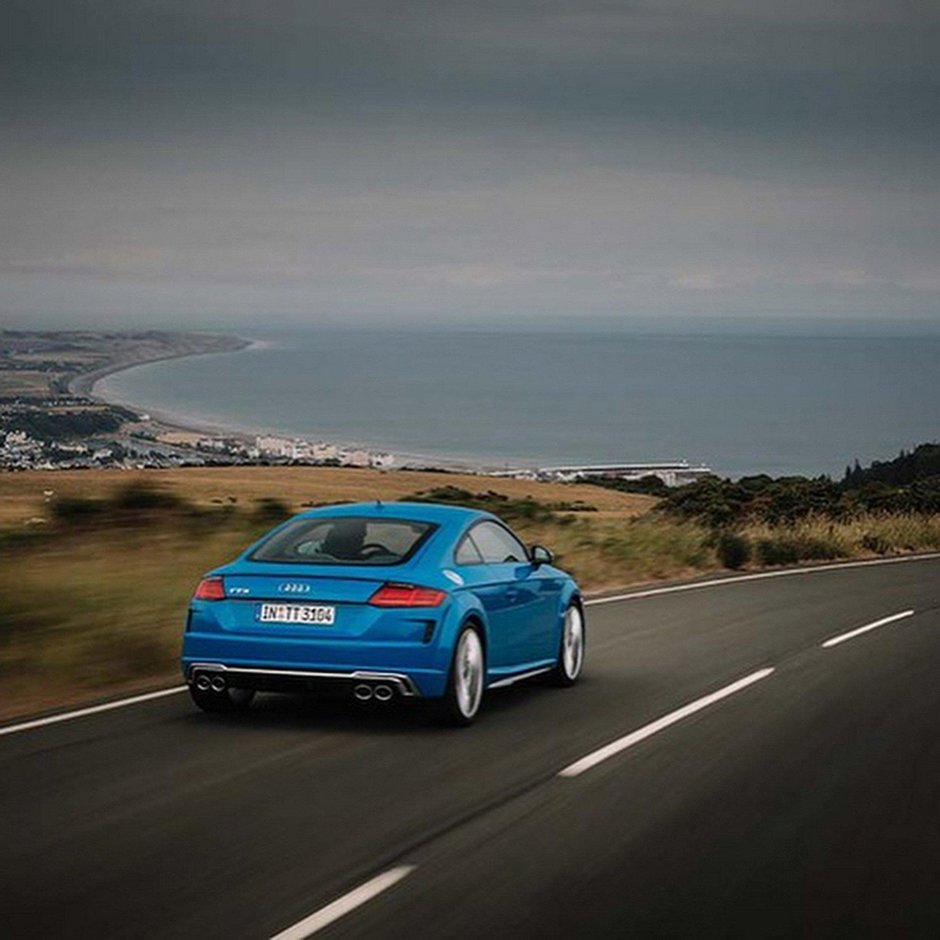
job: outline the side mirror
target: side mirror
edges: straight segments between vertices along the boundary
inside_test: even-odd
[[[551,564],[554,560],[554,556],[552,552],[543,546],[536,544],[531,547],[530,552],[530,559],[533,565],[537,567],[543,564]]]

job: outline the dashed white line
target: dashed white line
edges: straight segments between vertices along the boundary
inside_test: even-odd
[[[57,714],[4,727],[0,727],[0,736],[7,735],[74,719],[131,705],[138,703],[172,695],[183,691],[188,687],[184,685],[142,694],[114,701],[69,712]]]
[[[769,676],[775,671],[772,666],[755,672],[712,693],[696,700],[616,740],[578,760],[561,770],[558,775],[562,777],[575,777],[591,769],[600,763],[693,714],[736,693]]]
[[[873,630],[896,621],[912,616],[916,612],[912,609],[889,616],[883,618],[850,631],[846,633],[835,636],[821,643],[822,648],[831,648]]]
[[[725,586],[775,578],[798,576],[847,569],[939,559],[940,553],[925,554],[818,565],[810,567],[753,573],[693,582],[685,584],[646,589],[607,596],[587,599],[584,605],[591,606],[721,586]]]
[[[402,865],[391,869],[373,878],[283,931],[273,936],[270,940],[304,940],[372,899],[403,879],[415,869],[415,865]]]

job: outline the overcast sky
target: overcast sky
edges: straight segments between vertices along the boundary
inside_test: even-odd
[[[437,321],[448,324],[586,322],[593,317],[920,318],[940,321],[940,3],[854,0],[638,0],[634,2],[434,0],[424,3],[341,0],[5,0],[0,7],[0,194],[0,324],[139,326]]]

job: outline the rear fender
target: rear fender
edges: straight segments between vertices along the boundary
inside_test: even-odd
[[[449,668],[451,655],[460,632],[469,619],[479,623],[485,650],[489,645],[489,628],[487,618],[482,606],[474,595],[468,591],[459,591],[452,594],[452,601],[447,615],[442,624],[439,645],[442,655],[442,668]]]

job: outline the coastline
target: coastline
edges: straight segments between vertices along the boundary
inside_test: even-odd
[[[69,394],[88,398],[110,404],[123,404],[95,393],[95,386],[105,377],[143,365],[183,358],[220,353],[244,351],[262,343],[235,336],[216,336],[205,334],[177,334],[213,341],[210,348],[178,347],[163,355],[143,358],[118,359],[91,371],[79,373],[71,378],[67,384]]]
[[[219,341],[219,348],[197,349],[179,348],[168,354],[147,358],[113,362],[98,369],[75,376],[68,384],[69,392],[103,404],[120,406],[149,415],[149,420],[164,430],[229,438],[252,443],[256,437],[269,435],[293,439],[303,439],[294,434],[260,427],[215,422],[189,415],[151,408],[145,404],[128,400],[120,396],[105,394],[96,386],[109,376],[141,366],[178,359],[221,353],[243,352],[266,347],[265,340],[255,340],[234,336],[217,336],[211,338]],[[329,439],[329,443],[346,450],[363,450],[373,454],[390,453],[395,457],[395,469],[437,468],[445,471],[483,474],[505,469],[504,464],[480,458],[408,453],[358,441]],[[189,336],[197,334],[179,334]]]

